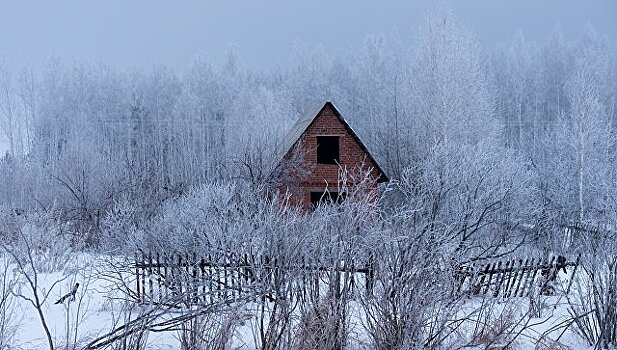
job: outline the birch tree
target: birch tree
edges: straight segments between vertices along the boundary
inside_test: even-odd
[[[0,65],[0,116],[2,117],[0,120],[0,128],[3,134],[9,142],[9,156],[15,159],[17,145],[21,142],[17,134],[16,136],[17,126],[17,120],[14,90],[12,77],[9,71],[2,65]]]
[[[412,90],[417,132],[415,136],[424,142],[415,144],[418,148],[416,152],[427,152],[426,148],[441,145],[474,143],[483,138],[495,136],[499,130],[494,118],[493,97],[490,91],[487,78],[483,71],[480,48],[469,31],[460,25],[449,10],[442,9],[427,20],[418,44],[418,50],[412,66]]]

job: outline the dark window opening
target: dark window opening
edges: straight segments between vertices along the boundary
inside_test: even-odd
[[[339,155],[339,136],[317,136],[317,164],[336,164],[340,162]]]
[[[345,193],[334,192],[330,191],[323,192],[310,192],[311,207],[315,208],[320,205],[325,205],[338,204],[342,203],[345,198]]]

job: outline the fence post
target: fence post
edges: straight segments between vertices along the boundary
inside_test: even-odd
[[[165,251],[163,254],[163,261],[164,285],[166,286],[164,294],[166,298],[169,296],[169,290],[172,285],[171,279],[169,278],[168,271],[168,261],[167,254]]]
[[[484,286],[489,286],[490,284],[490,277],[489,273],[491,265],[490,263],[487,263],[483,270],[482,275],[480,278],[479,284],[476,286],[470,286],[474,289],[471,290],[473,295],[478,295],[482,294],[482,290]],[[486,283],[485,285],[485,281],[487,281]]]
[[[519,289],[525,277],[525,272],[529,263],[529,258],[526,258],[523,265],[522,259],[520,268],[521,270],[519,275],[518,282],[514,290],[513,296],[515,297],[518,295]]]
[[[531,274],[531,278],[528,287],[529,289],[527,295],[530,295],[536,292],[535,288],[536,276],[538,272],[538,271],[543,265],[544,261],[549,261],[548,260],[548,258],[545,260],[543,258],[539,258],[535,265],[533,269],[533,273]]]
[[[213,273],[212,258],[211,254],[208,254],[208,265],[207,269],[208,273],[208,285],[209,289],[208,293],[209,295],[210,303],[213,303],[214,299],[213,292],[213,278],[214,274]]]
[[[503,277],[504,277],[502,272],[501,269],[502,262],[500,260],[497,265],[497,268],[495,289],[493,292],[493,297],[497,297],[499,293],[501,286],[501,285],[503,281]]]
[[[177,255],[177,265],[173,267],[176,268],[176,276],[178,284],[178,296],[181,297],[183,292],[183,286],[182,265],[182,256],[180,253],[176,253]]]
[[[199,289],[197,282],[198,266],[198,262],[197,257],[195,252],[193,252],[193,257],[191,266],[192,272],[191,270],[192,276],[192,299],[191,304],[193,304],[198,303],[198,299]]]
[[[522,288],[519,293],[519,296],[525,296],[529,295],[529,289],[530,279],[533,279],[532,276],[535,264],[536,264],[536,259],[534,256],[529,263],[526,270],[525,279],[523,283]]]
[[[142,262],[141,260],[142,265],[141,274],[141,293],[143,301],[144,303],[146,300],[146,295],[147,297],[146,290],[146,279],[145,281],[146,273],[146,256],[145,252],[142,252],[141,256]]]
[[[579,253],[576,258],[574,266],[574,268],[570,277],[570,282],[569,280],[568,286],[566,290],[566,294],[568,294],[570,290],[572,284],[574,280],[577,269],[580,262],[580,260],[581,254]]]
[[[205,263],[203,255],[200,260],[199,266],[200,274],[201,274],[200,279],[200,281],[202,292],[201,302],[206,303],[206,286],[205,267]]]
[[[224,255],[223,272],[223,282],[222,286],[223,292],[223,297],[226,301],[228,299],[228,295],[229,283],[228,277],[229,271],[231,264],[229,253],[228,253]]]
[[[493,278],[494,273],[495,275],[495,270],[497,266],[497,263],[495,262],[494,261],[491,265],[490,263],[486,266],[490,267],[490,269],[488,273],[488,279],[486,284],[484,288],[484,292],[483,293],[481,292],[482,295],[487,294],[490,289],[491,285],[491,281]]]
[[[369,258],[368,263],[366,269],[365,282],[366,286],[365,286],[367,294],[372,295],[373,293],[375,268],[374,265],[374,257],[372,253],[369,256]]]
[[[188,253],[185,253],[185,260],[184,265],[185,269],[185,276],[184,276],[186,284],[185,290],[186,300],[187,305],[191,305],[191,299],[192,289],[193,287],[191,281],[190,262],[190,258]]]
[[[157,273],[158,291],[158,297],[160,301],[163,292],[162,291],[163,287],[162,286],[161,265],[161,262],[160,255],[157,251],[156,256],[156,269]]]
[[[506,272],[506,282],[503,291],[502,296],[504,299],[508,297],[510,292],[511,287],[513,284],[513,280],[515,283],[517,271],[515,270],[517,262],[517,261],[514,257],[510,262],[510,266],[508,270]]]
[[[148,290],[150,302],[151,304],[153,301],[153,282],[152,278],[153,274],[152,259],[152,253],[153,252],[149,251],[147,259],[147,263],[148,283]]]
[[[554,268],[555,256],[553,256],[550,260],[550,262],[543,267],[541,272],[541,276],[543,277],[542,285],[540,290],[540,294],[543,295],[549,295],[551,294],[549,288],[548,288],[552,273],[552,271]]]
[[[136,282],[136,289],[137,301],[140,303],[142,303],[140,289],[140,271],[139,260],[139,256],[136,252],[135,257],[135,261],[136,277],[137,275]]]

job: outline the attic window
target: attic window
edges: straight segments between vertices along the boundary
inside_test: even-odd
[[[339,136],[317,136],[317,164],[336,164],[340,162],[339,151]]]

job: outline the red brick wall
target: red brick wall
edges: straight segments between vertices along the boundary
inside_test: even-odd
[[[340,167],[345,167],[349,172],[358,173],[364,161],[363,170],[373,169],[372,174],[375,180],[380,176],[376,166],[337,117],[330,106],[326,106],[307,129],[300,139],[303,150],[302,169],[308,170],[296,184],[289,184],[296,187],[294,203],[301,203],[304,208],[310,208],[310,191],[325,191],[326,185],[330,191],[337,191],[339,179],[339,165],[333,164],[317,164],[316,141],[316,136],[339,136]],[[353,184],[348,182],[347,184],[350,188]],[[376,183],[373,190],[377,190]]]

